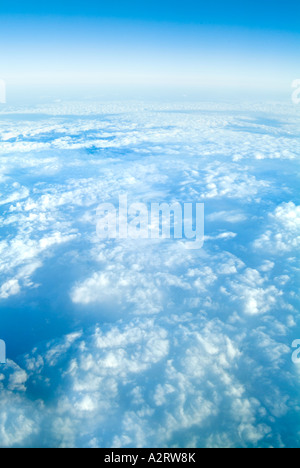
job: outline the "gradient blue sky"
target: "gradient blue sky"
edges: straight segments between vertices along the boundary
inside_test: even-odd
[[[88,2],[10,2],[0,6],[0,78],[7,80],[8,100],[0,109],[0,338],[6,341],[8,366],[0,366],[0,447],[299,447],[300,367],[293,364],[291,344],[300,336],[299,277],[300,220],[299,165],[299,106],[291,104],[291,81],[300,76],[299,2],[250,1],[212,2],[168,1],[92,3]],[[128,202],[205,202],[205,239],[204,249],[187,251],[184,242],[98,239],[96,208],[104,202],[117,202],[120,194],[128,194]],[[250,94],[264,97],[258,103],[244,103],[239,97]],[[271,91],[276,100],[285,93],[285,102],[268,105],[265,98]],[[106,103],[94,98],[116,94],[123,100]],[[238,95],[238,102],[224,103],[223,96]],[[64,102],[75,95],[76,99],[90,97],[82,102]],[[151,91],[151,102],[137,99]],[[130,89],[135,102],[124,102]],[[19,91],[31,104],[23,106]],[[163,102],[156,102],[153,96],[163,97]]]
[[[171,21],[179,23],[185,23],[229,25],[234,25],[291,31],[299,32],[299,20],[300,6],[298,1],[294,0],[281,1],[263,0],[243,0],[220,0],[202,1],[188,0],[184,1],[162,0],[154,0],[142,2],[138,0],[132,0],[90,1],[66,0],[62,1],[56,0],[43,2],[30,0],[25,2],[20,0],[3,3],[1,7],[2,14],[32,14],[36,16],[44,15],[80,16],[131,19],[158,21]]]
[[[167,0],[146,2],[117,0],[108,2],[55,0],[51,2],[15,1],[1,5],[0,22],[0,40],[2,45],[0,53],[0,76],[12,86],[69,87],[70,83],[75,87],[161,87],[188,89],[244,89],[277,92],[290,91],[289,87],[292,80],[298,77],[300,58],[300,3],[295,1],[275,2],[269,0],[253,1],[176,1]]]

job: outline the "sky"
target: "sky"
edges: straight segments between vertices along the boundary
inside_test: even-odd
[[[300,367],[292,358],[294,340],[299,340],[299,253],[300,249],[299,144],[300,108],[291,98],[291,83],[300,76],[299,3],[266,1],[174,1],[124,2],[29,2],[4,2],[0,9],[0,79],[7,82],[7,102],[0,105],[0,337],[7,345],[7,365],[0,365],[0,447],[299,447]],[[188,250],[181,239],[98,239],[97,230],[99,204],[115,202],[126,193],[130,202],[157,203],[205,203],[205,241],[202,249]],[[243,102],[239,96],[256,98],[255,102]],[[238,99],[227,102],[227,95]],[[149,93],[151,100],[141,99]]]
[[[71,90],[87,94],[92,90],[152,89],[179,89],[185,91],[198,90],[216,92],[227,90],[233,93],[245,90],[275,94],[288,93],[292,81],[298,76],[300,47],[299,20],[299,3],[294,1],[283,2],[259,1],[223,1],[205,2],[201,1],[173,2],[164,0],[148,2],[128,2],[124,1],[102,2],[22,2],[9,2],[1,6],[0,21],[0,40],[2,45],[0,55],[0,76],[10,85],[11,95],[19,89],[47,91],[59,88],[62,94]]]
[[[137,1],[115,0],[110,2],[96,1],[77,1],[66,0],[62,2],[58,0],[41,2],[31,0],[25,3],[21,1],[7,2],[0,6],[2,14],[21,14],[38,16],[47,15],[52,15],[88,17],[98,17],[145,20],[150,21],[170,21],[180,23],[213,24],[237,26],[241,25],[245,27],[275,30],[275,29],[298,32],[299,22],[299,3],[294,0],[289,0],[283,4],[282,2],[266,0],[258,1],[245,0],[242,4],[239,0],[215,0],[208,2],[189,0],[182,2],[167,0],[160,1],[156,0],[144,2]]]

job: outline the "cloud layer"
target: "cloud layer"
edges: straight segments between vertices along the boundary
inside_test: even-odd
[[[0,445],[4,447],[26,446],[77,447],[257,447],[298,446],[299,369],[291,361],[291,344],[299,328],[299,259],[300,219],[298,187],[299,161],[298,118],[289,106],[220,105],[179,103],[172,105],[141,103],[118,104],[59,103],[46,107],[25,109],[9,108],[1,113],[0,148],[0,276],[1,335],[15,342],[14,354],[0,370]],[[204,202],[206,211],[205,242],[203,250],[188,251],[181,242],[166,240],[98,240],[96,232],[96,209],[101,202],[117,202],[120,194],[127,194],[129,202]],[[27,342],[22,327],[15,323],[21,313],[26,324]],[[7,332],[16,329],[13,339]]]

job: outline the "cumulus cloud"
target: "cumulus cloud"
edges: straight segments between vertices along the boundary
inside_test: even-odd
[[[27,352],[0,369],[0,446],[103,447],[239,447],[299,446],[299,434],[292,430],[297,418],[299,373],[291,365],[290,346],[298,325],[299,298],[297,291],[299,232],[299,211],[295,178],[299,148],[297,125],[288,108],[280,106],[260,106],[197,104],[105,104],[56,103],[51,106],[10,110],[1,114],[0,215],[0,294],[1,306],[23,294],[18,306],[36,304],[47,340],[41,344],[37,337],[25,344]],[[117,201],[120,194],[126,193],[130,202],[206,202],[206,238],[202,251],[187,251],[180,242],[99,240],[96,235],[96,211],[99,203]],[[12,309],[0,323],[12,328],[16,312]],[[274,165],[285,173],[284,181],[274,176]],[[33,327],[37,317],[27,313],[28,327]],[[61,329],[71,332],[58,337]]]
[[[238,282],[233,282],[231,286],[235,295],[234,299],[243,303],[243,308],[245,313],[251,315],[263,314],[272,310],[275,308],[279,298],[282,296],[282,292],[273,285],[266,285],[266,279],[262,277],[257,270],[247,269],[243,275],[238,278]]]
[[[0,286],[0,299],[6,299],[21,292],[20,282],[25,287],[29,287],[33,285],[31,278],[38,268],[42,268],[42,263],[41,259],[45,254],[49,256],[49,250],[54,247],[64,243],[69,242],[74,239],[76,235],[63,236],[58,231],[53,234],[43,237],[38,240],[33,240],[28,236],[16,236],[13,240],[9,241],[5,240],[0,242],[0,251],[1,255],[0,272],[2,277],[13,277],[5,282]]]
[[[254,243],[255,248],[260,249],[266,249],[269,251],[280,253],[286,253],[290,251],[298,251],[300,244],[300,206],[295,205],[292,201],[288,203],[284,203],[277,207],[274,212],[269,215],[269,224],[268,228]]]
[[[1,421],[3,438],[0,445],[17,446],[21,444],[35,445],[46,436],[48,446],[74,447],[79,446],[109,446],[114,447],[171,446],[179,444],[183,446],[269,446],[278,435],[276,422],[291,412],[291,401],[284,391],[284,379],[277,381],[275,401],[273,397],[274,388],[266,386],[263,398],[256,384],[258,376],[265,378],[271,370],[282,365],[283,357],[290,349],[271,338],[264,332],[253,331],[253,338],[249,343],[246,332],[247,324],[234,328],[217,319],[207,320],[199,315],[194,323],[187,314],[166,319],[137,319],[126,323],[119,322],[114,325],[96,328],[85,333],[79,332],[67,336],[63,339],[40,347],[24,357],[22,369],[10,361],[4,370],[1,381],[2,390],[8,404],[7,417]],[[44,402],[31,398],[31,390],[36,394],[45,392]],[[22,418],[23,424],[12,436],[11,430]],[[243,380],[244,363],[247,362],[247,384]],[[260,369],[260,359],[267,359],[264,369]],[[258,354],[253,354],[253,344],[257,341]],[[22,413],[15,416],[21,406]]]

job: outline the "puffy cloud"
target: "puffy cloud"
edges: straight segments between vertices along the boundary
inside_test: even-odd
[[[41,313],[47,334],[57,338],[42,343],[29,343],[27,353],[0,369],[0,445],[5,446],[115,447],[156,446],[253,447],[299,445],[299,435],[293,431],[297,417],[299,375],[290,362],[290,345],[298,325],[299,298],[297,294],[299,212],[294,200],[298,189],[293,184],[299,147],[297,126],[290,110],[281,106],[257,107],[187,104],[166,105],[108,104],[57,103],[46,108],[16,109],[1,117],[0,143],[1,159],[0,227],[3,234],[0,243],[1,303],[21,292],[27,306],[27,288],[31,288],[30,301],[45,305]],[[201,251],[187,251],[179,241],[99,241],[96,236],[96,210],[99,203],[116,200],[125,192],[130,201],[204,201],[206,206],[206,241]],[[285,183],[274,176],[274,165],[285,172]],[[11,325],[16,318],[13,311],[4,316],[3,324]],[[47,289],[47,298],[42,296],[35,282]],[[61,329],[70,330],[69,335],[56,337]],[[28,314],[28,326],[33,326],[36,318]],[[51,301],[51,316],[45,303]],[[289,252],[288,262],[281,257]]]
[[[238,278],[238,281],[234,281],[231,286],[234,293],[235,293],[234,300],[241,301],[243,304],[244,313],[251,315],[264,314],[275,308],[278,300],[282,295],[282,292],[273,285],[266,285],[266,278],[263,278],[257,270],[251,269],[247,269],[243,275]]]
[[[1,381],[2,393],[9,404],[6,419],[2,410],[2,434],[1,445],[6,446],[39,446],[42,440],[47,440],[46,445],[63,447],[92,446],[112,447],[168,446],[269,446],[277,439],[279,420],[291,413],[291,398],[285,393],[286,375],[277,380],[274,399],[274,389],[269,384],[274,368],[280,369],[289,348],[261,330],[253,330],[251,340],[246,332],[248,323],[234,327],[217,319],[209,320],[198,314],[192,319],[187,315],[161,319],[138,319],[125,323],[121,321],[113,325],[75,333],[35,349],[25,357],[21,368],[10,361],[3,373]],[[260,393],[256,379],[263,379],[264,394]],[[11,430],[22,419],[24,423],[12,436]],[[44,393],[43,403],[32,396],[31,391],[35,395]],[[247,382],[244,382],[245,362],[247,366]],[[15,416],[21,406],[22,412]],[[260,366],[264,359],[264,369]]]
[[[286,253],[290,251],[298,250],[300,245],[300,206],[295,205],[292,201],[288,203],[284,203],[277,207],[274,212],[269,215],[270,225],[266,232],[257,239],[255,240],[254,245],[257,249],[266,249],[270,251],[274,251],[277,253]]]
[[[205,177],[205,190],[201,197],[206,199],[215,198],[222,198],[226,197],[231,198],[235,198],[252,199],[264,188],[269,186],[268,182],[264,181],[258,181],[255,177],[250,175],[242,170],[235,171],[234,168],[223,166],[217,167],[214,164],[208,171],[208,173]]]
[[[25,395],[28,376],[25,370],[21,368],[12,361],[8,360],[6,366],[1,368],[0,381],[0,447],[23,447],[30,443],[31,438],[38,433],[40,428],[39,421],[39,411],[42,406],[40,402],[32,403]]]
[[[0,272],[3,277],[12,276],[12,278],[4,282],[0,287],[0,299],[6,299],[21,292],[21,287],[20,283],[25,287],[29,287],[33,286],[31,278],[38,268],[42,268],[41,256],[48,255],[51,248],[75,239],[76,235],[63,236],[58,232],[54,232],[53,234],[44,236],[38,240],[33,240],[26,236],[18,236],[10,241],[5,240],[0,242],[0,251],[1,255]]]

